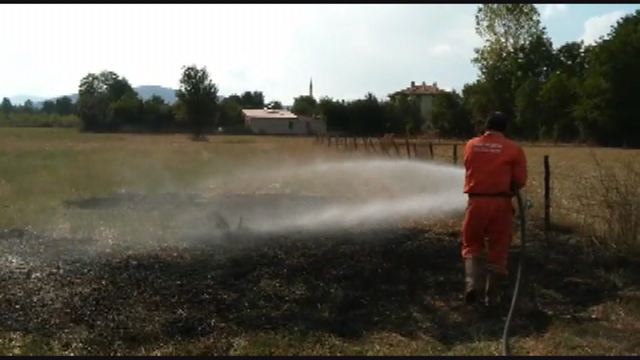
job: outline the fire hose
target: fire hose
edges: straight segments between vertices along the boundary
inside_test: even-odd
[[[520,231],[520,252],[518,264],[515,284],[510,307],[505,324],[503,334],[503,356],[510,356],[511,354],[509,339],[509,332],[511,323],[517,302],[519,293],[522,274],[524,266],[526,245],[526,226],[525,221],[526,219],[525,210],[531,208],[533,204],[527,199],[525,202],[521,194],[518,190],[515,195],[517,202],[518,214],[516,218],[517,225]]]

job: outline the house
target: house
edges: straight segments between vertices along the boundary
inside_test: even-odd
[[[298,116],[286,110],[258,109],[244,109],[242,111],[246,126],[252,130],[255,134],[283,135],[312,135],[317,133],[324,134],[326,131],[326,123],[321,119]]]
[[[417,86],[413,80],[409,87],[389,95],[392,100],[400,96],[407,96],[419,99],[420,113],[425,121],[422,127],[422,131],[427,131],[432,128],[430,119],[433,102],[435,95],[446,91],[445,90],[439,89],[436,82],[428,86],[425,82]]]

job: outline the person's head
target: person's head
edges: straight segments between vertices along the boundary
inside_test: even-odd
[[[489,116],[486,121],[485,127],[486,131],[493,131],[503,133],[505,132],[508,124],[508,120],[506,115],[501,112],[495,112]]]

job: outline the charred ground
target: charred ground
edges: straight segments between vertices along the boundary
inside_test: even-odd
[[[294,353],[359,353],[355,350],[331,350],[337,340],[342,343],[357,342],[371,334],[391,334],[418,341],[427,337],[436,344],[421,352],[445,353],[455,347],[469,343],[496,342],[501,338],[506,309],[497,317],[488,317],[469,312],[460,303],[462,272],[457,234],[440,234],[423,229],[381,228],[369,231],[350,229],[337,232],[260,235],[255,233],[233,231],[234,221],[228,221],[232,231],[216,233],[197,242],[172,243],[160,241],[153,247],[115,249],[103,252],[77,251],[92,244],[91,238],[62,238],[36,233],[28,229],[13,229],[0,232],[0,251],[3,263],[0,269],[0,281],[4,289],[0,298],[0,330],[5,334],[19,334],[25,343],[22,353],[126,354],[185,353],[201,354],[274,353],[269,347],[246,348],[241,340],[257,336],[281,336],[302,339],[326,336],[333,340],[320,346],[323,351],[288,349]],[[614,301],[640,302],[628,285],[638,283],[640,264],[624,259],[594,257],[566,241],[544,248],[534,237],[527,266],[527,280],[532,283],[539,311],[516,316],[512,333],[521,339],[541,336],[555,324],[593,324],[601,321],[591,310],[601,304]],[[201,206],[203,211],[230,210],[229,201],[250,201],[246,197],[206,202],[194,195],[165,195],[158,197],[119,194],[114,196],[70,201],[67,205],[91,211],[129,207],[151,211],[162,204],[176,207]],[[273,195],[260,198],[264,203],[261,211],[278,212]],[[640,344],[637,339],[620,352],[638,354]],[[277,201],[288,204],[305,201],[289,195]],[[601,325],[600,330],[615,335],[616,329]],[[515,268],[517,256],[515,247],[511,265]],[[480,351],[493,353],[496,347]]]

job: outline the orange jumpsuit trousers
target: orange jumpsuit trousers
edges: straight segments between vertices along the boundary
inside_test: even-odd
[[[509,250],[513,234],[513,220],[514,208],[511,201],[513,190],[518,190],[526,185],[527,177],[526,158],[522,148],[499,133],[488,132],[483,135],[472,139],[466,144],[464,151],[465,179],[464,191],[469,197],[462,228],[462,258],[479,256],[485,248],[485,240],[487,251],[487,265],[491,271],[506,276]]]

